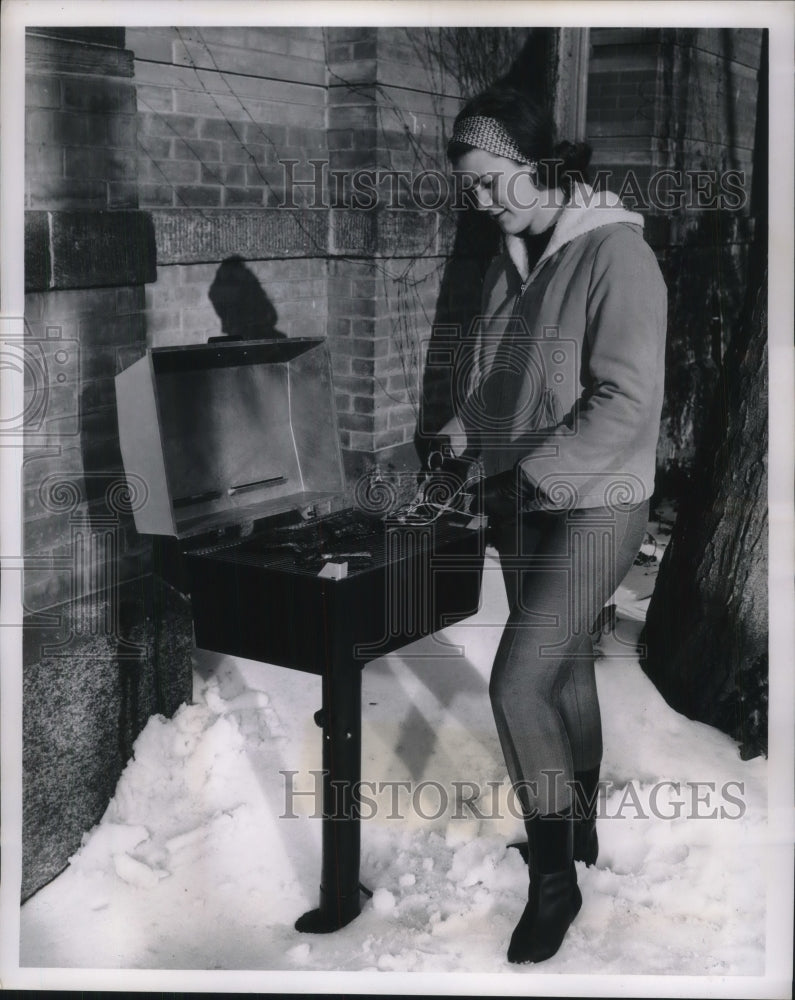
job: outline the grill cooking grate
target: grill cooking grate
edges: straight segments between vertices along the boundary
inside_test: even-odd
[[[465,525],[467,517],[441,519],[430,526],[409,526],[386,520],[374,519],[355,509],[347,509],[315,519],[276,527],[263,525],[246,538],[195,550],[194,555],[207,555],[238,562],[315,576],[327,561],[348,562],[348,575],[383,565],[404,550],[415,551],[430,548],[434,540],[439,541]],[[411,535],[411,545],[402,544]]]

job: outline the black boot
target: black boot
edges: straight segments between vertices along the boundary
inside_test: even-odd
[[[598,840],[596,826],[596,815],[598,803],[598,788],[600,769],[599,766],[587,771],[574,771],[574,841],[573,856],[575,860],[582,861],[588,866],[595,865],[598,855]]]
[[[526,821],[528,834],[530,865],[530,885],[527,905],[512,935],[507,955],[509,962],[516,963],[540,962],[551,957],[558,951],[567,930],[579,911],[582,902],[573,861],[573,817],[570,809],[567,813],[536,817]]]

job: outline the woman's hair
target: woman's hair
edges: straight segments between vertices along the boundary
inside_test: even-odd
[[[501,124],[526,159],[538,162],[538,176],[540,184],[546,187],[559,187],[568,192],[573,181],[585,181],[592,148],[585,142],[555,142],[555,124],[548,110],[521,90],[504,85],[496,85],[469,100],[456,117],[453,132],[454,137],[458,125],[466,119],[477,116],[495,119]],[[448,146],[448,156],[453,162],[475,147],[452,139]]]

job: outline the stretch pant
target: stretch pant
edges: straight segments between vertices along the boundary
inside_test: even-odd
[[[508,773],[524,811],[545,814],[564,811],[572,802],[571,782],[574,772],[598,767],[602,752],[601,722],[595,678],[591,630],[602,609],[631,566],[643,540],[648,518],[648,502],[638,506],[601,507],[558,512],[533,512],[498,528],[495,541],[500,553],[510,612],[492,668],[489,693]]]

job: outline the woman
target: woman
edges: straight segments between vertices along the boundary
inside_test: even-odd
[[[634,560],[643,538],[654,481],[655,455],[663,393],[666,292],[655,257],[642,238],[643,217],[624,209],[615,194],[594,191],[581,180],[591,152],[584,146],[556,145],[550,116],[520,92],[500,86],[471,99],[458,116],[448,151],[454,170],[464,173],[478,208],[489,215],[502,232],[504,248],[487,272],[471,364],[458,374],[456,415],[439,436],[455,454],[479,455],[485,471],[482,502],[502,564],[511,611],[491,670],[490,697],[507,768],[526,822],[530,878],[528,903],[509,943],[509,962],[539,962],[555,954],[581,905],[574,860],[594,864],[598,850],[594,814],[602,746],[591,631],[596,618]]]

